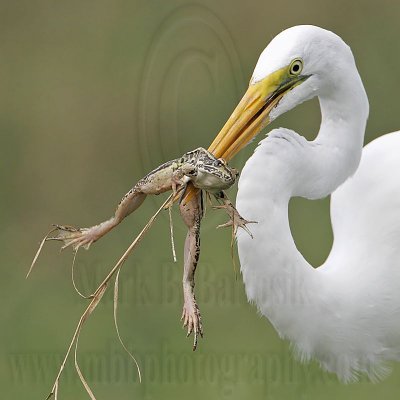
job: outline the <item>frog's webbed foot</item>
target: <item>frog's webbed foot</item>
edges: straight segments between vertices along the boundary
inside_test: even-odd
[[[249,221],[245,219],[241,216],[237,210],[229,200],[224,199],[224,204],[216,206],[213,206],[213,209],[224,209],[228,213],[230,220],[225,223],[218,226],[217,228],[229,227],[233,227],[235,235],[239,227],[245,230],[249,234],[252,239],[253,236],[246,224],[257,223],[257,221]]]
[[[183,327],[187,327],[187,338],[193,332],[194,336],[193,343],[193,351],[196,351],[199,335],[203,338],[203,330],[200,311],[193,294],[190,296],[185,296],[182,314],[181,319],[183,322]]]
[[[47,238],[46,240],[52,240],[64,242],[61,250],[70,247],[75,251],[82,247],[89,250],[90,245],[104,235],[104,228],[103,223],[89,228],[76,228],[71,226],[65,225],[54,225],[58,232],[55,236]]]

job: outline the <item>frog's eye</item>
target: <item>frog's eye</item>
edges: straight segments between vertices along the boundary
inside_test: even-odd
[[[190,176],[195,176],[197,175],[197,171],[196,168],[194,168],[192,169],[188,171],[187,171],[185,175]]]
[[[300,74],[303,68],[303,60],[299,58],[297,58],[292,61],[289,68],[289,75],[294,76],[296,76]]]
[[[222,159],[218,159],[215,161],[215,165],[218,167],[224,166],[225,165],[225,161]]]

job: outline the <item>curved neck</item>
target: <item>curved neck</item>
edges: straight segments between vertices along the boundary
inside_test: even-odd
[[[291,195],[287,188],[286,183],[290,180],[290,176],[284,172],[284,167],[280,159],[269,152],[269,146],[274,139],[265,139],[253,156],[246,164],[239,182],[239,189],[237,199],[237,206],[239,213],[247,219],[257,221],[257,224],[249,226],[253,235],[252,239],[245,231],[239,230],[237,235],[239,255],[243,279],[248,299],[256,304],[261,312],[268,318],[280,334],[294,340],[299,337],[297,325],[304,319],[304,313],[311,311],[309,304],[318,304],[318,300],[313,298],[313,294],[320,293],[318,280],[314,270],[297,249],[291,234],[288,217],[288,205]],[[294,320],[293,315],[298,316],[298,321]],[[304,334],[305,338],[308,334],[305,330]]]
[[[330,194],[347,179],[354,174],[358,167],[361,157],[365,131],[369,108],[367,96],[360,78],[356,69],[338,82],[334,89],[327,92],[321,91],[318,96],[321,110],[321,125],[316,139],[311,142],[305,142],[302,151],[289,156],[296,159],[296,167],[289,171],[295,178],[296,184],[292,186],[292,196],[298,196],[313,199],[323,198]]]
[[[313,143],[322,147],[325,153],[329,153],[330,155],[328,162],[329,169],[321,168],[324,173],[327,187],[325,188],[323,197],[331,193],[341,184],[356,171],[360,162],[367,119],[369,111],[368,99],[360,77],[356,69],[343,77],[334,89],[324,93],[323,91],[318,95],[319,99],[321,111],[321,125],[317,136]],[[320,160],[320,166],[327,164],[326,161]],[[310,175],[309,179],[314,178]]]

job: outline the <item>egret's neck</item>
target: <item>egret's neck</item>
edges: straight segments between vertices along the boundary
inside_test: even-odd
[[[328,155],[328,160],[318,160],[322,165],[325,164],[329,168],[321,168],[325,176],[326,187],[320,197],[331,193],[350,176],[355,172],[358,167],[360,161],[369,109],[368,99],[363,85],[357,71],[355,70],[339,81],[336,86],[320,93],[319,98],[321,113],[321,124],[319,132],[314,143],[324,149],[320,154],[324,156]]]
[[[238,245],[242,271],[248,298],[256,303],[261,310],[283,335],[298,341],[304,341],[303,348],[307,346],[307,341],[313,335],[305,322],[327,299],[318,299],[319,295],[327,296],[331,293],[328,282],[324,282],[298,251],[291,234],[288,218],[288,204],[291,197],[300,196],[314,199],[324,197],[333,191],[356,171],[360,160],[368,109],[368,101],[360,79],[357,73],[346,82],[339,82],[333,91],[328,94],[320,93],[322,120],[319,134],[313,142],[309,142],[294,132],[283,129],[274,130],[268,138],[264,139],[244,168],[239,183],[237,206],[240,213],[245,219],[259,221],[251,227],[255,239],[250,238],[242,231],[238,236]],[[304,327],[304,335],[298,335]]]
[[[313,269],[297,250],[291,234],[288,218],[288,205],[291,195],[291,190],[290,186],[293,182],[290,172],[283,160],[276,156],[274,152],[279,150],[279,139],[273,137],[264,140],[255,153],[247,162],[240,179],[237,200],[237,207],[240,214],[248,220],[255,220],[257,224],[248,225],[254,237],[252,238],[244,231],[239,230],[237,237],[241,269],[248,299],[256,304],[262,313],[267,316],[279,333],[286,337],[294,339],[299,330],[296,326],[310,309],[309,305],[318,303],[317,299],[310,299],[314,293],[320,293],[317,289],[318,283]],[[299,316],[299,320],[295,322],[293,315]],[[304,338],[308,333],[304,331]]]
[[[355,172],[360,162],[369,107],[367,97],[359,75],[355,69],[353,74],[348,75],[337,83],[333,89],[319,92],[319,99],[321,110],[321,125],[316,139],[311,142],[305,142],[300,151],[278,155],[278,157],[288,158],[297,160],[288,174],[295,178],[295,183],[291,188],[293,196],[299,196],[312,199],[324,198],[331,193]]]

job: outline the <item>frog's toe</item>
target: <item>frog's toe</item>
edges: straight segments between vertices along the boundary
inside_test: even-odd
[[[240,219],[238,218],[231,219],[225,223],[217,226],[217,228],[232,227],[233,227],[235,233],[235,235],[239,227],[246,231],[252,239],[254,237],[253,236],[250,230],[247,226],[247,224],[256,223],[258,222],[256,221],[248,221],[240,217]]]
[[[72,226],[64,225],[54,225],[57,230],[57,236],[49,237],[45,240],[52,240],[64,242],[61,251],[71,246],[75,252],[77,250],[81,247],[88,249],[93,242],[95,241],[95,237],[93,235],[92,228],[76,228]]]
[[[214,206],[213,209],[225,209],[228,214],[230,219],[225,223],[217,226],[217,228],[232,227],[236,235],[238,228],[242,228],[248,233],[251,238],[254,238],[250,230],[246,225],[249,224],[257,223],[257,221],[249,221],[243,218],[236,209],[230,204],[226,204],[224,205]]]
[[[197,347],[199,334],[203,338],[203,329],[201,319],[201,315],[196,303],[188,307],[184,305],[181,320],[183,320],[183,327],[187,327],[187,337],[193,333],[194,337],[193,342],[193,351],[195,351]]]

